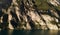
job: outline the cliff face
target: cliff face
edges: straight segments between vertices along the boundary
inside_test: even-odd
[[[41,8],[39,8],[38,4],[37,4],[38,2],[37,1],[39,1],[39,0],[6,0],[6,1],[2,0],[0,1],[0,29],[26,29],[26,30],[31,30],[31,29],[43,29],[44,30],[50,29],[50,30],[59,30],[60,29],[60,10],[58,10],[58,8],[56,6],[59,6],[59,2],[55,0],[50,0],[50,1],[49,0],[43,0],[44,1],[40,0],[41,2],[38,3],[42,3],[40,5]],[[43,9],[46,8],[46,10]],[[48,6],[47,8],[46,6]],[[52,3],[52,2],[54,2]],[[44,3],[46,3],[44,4]],[[53,4],[53,3],[55,3]],[[42,5],[42,7],[41,6]],[[48,1],[49,1],[49,2]],[[45,4],[46,4],[46,5]],[[57,4],[58,4],[58,5]],[[45,7],[44,6],[45,6]],[[60,8],[59,9],[60,9]]]
[[[60,1],[58,0],[49,0],[49,2],[55,6],[56,6],[60,5]]]

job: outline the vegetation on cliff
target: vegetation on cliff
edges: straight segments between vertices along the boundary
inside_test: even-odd
[[[0,28],[3,29],[9,28],[10,29],[52,29],[58,30],[60,27],[60,17],[59,19],[60,15],[60,6],[59,5],[57,6],[54,5],[49,2],[51,0],[9,0],[3,1],[5,0],[0,0]],[[56,28],[57,29],[55,29],[55,28]]]

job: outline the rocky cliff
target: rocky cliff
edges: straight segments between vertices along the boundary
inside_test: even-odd
[[[27,30],[36,29],[51,30],[60,30],[60,1],[58,0],[59,1],[55,0],[42,0],[44,1],[40,0],[0,0],[0,29],[21,29],[19,30],[23,29]]]

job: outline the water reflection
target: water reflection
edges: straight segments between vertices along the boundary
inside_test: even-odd
[[[1,30],[0,33],[0,35],[8,35],[8,31],[6,30]]]
[[[50,30],[34,30],[30,31],[24,30],[1,30],[0,33],[0,35],[60,35],[60,31]]]

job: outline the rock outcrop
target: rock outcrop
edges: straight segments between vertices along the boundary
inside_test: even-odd
[[[5,0],[7,1],[1,0],[0,3],[1,7],[0,5],[0,29],[22,29],[29,30],[34,29],[38,29],[49,30],[47,29],[52,30],[59,30],[60,28],[60,17],[59,19],[60,15],[60,11],[56,9],[49,9],[45,11],[46,10],[43,10],[39,9],[41,10],[38,9],[36,3],[35,5],[36,1],[34,0]],[[60,3],[55,0],[50,0],[52,1],[49,1],[51,4],[58,6],[56,5]],[[48,3],[49,2],[47,2],[47,3]],[[53,2],[54,3],[52,3],[52,2]],[[55,4],[55,3],[56,3],[57,4]]]
[[[60,5],[59,0],[50,0],[49,2],[55,6],[56,6]]]

